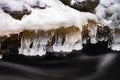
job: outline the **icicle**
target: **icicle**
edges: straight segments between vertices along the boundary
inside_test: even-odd
[[[2,58],[1,49],[1,41],[0,44],[0,60]]]
[[[1,41],[0,44],[0,60],[2,58],[1,49]]]
[[[32,40],[27,40],[21,41],[21,46],[19,50],[19,54],[21,54],[29,56],[37,56],[37,55],[41,56],[45,54],[46,54],[46,46],[45,48],[46,44],[47,44],[45,39],[41,40],[43,38],[39,39],[40,38]]]
[[[71,26],[73,27],[63,28],[62,28],[54,30],[46,31],[47,32],[43,31],[38,30],[40,31],[33,30],[31,31],[27,30],[23,31],[23,34],[21,40],[21,47],[19,49],[19,54],[27,55],[30,56],[34,56],[38,55],[41,56],[45,54],[47,53],[45,52],[53,52],[62,53],[60,52],[65,53],[69,53],[73,51],[74,50],[81,50],[82,48],[82,38],[81,31],[76,27],[75,27]]]
[[[113,38],[112,45],[111,47],[113,49],[111,50],[120,51],[120,34],[119,30],[117,30],[116,29],[115,34]]]
[[[65,31],[69,33],[61,35],[61,33],[58,33],[58,35],[56,35],[57,37],[56,41],[53,46],[53,51],[56,52],[65,52],[69,53],[74,50],[80,50],[82,47],[82,42],[81,31],[78,29],[77,28],[75,29],[71,27],[71,28],[69,28]],[[71,30],[72,29],[72,32]]]
[[[91,42],[91,43],[95,43],[93,44],[97,43],[96,37],[97,31],[97,25],[94,21],[88,20],[88,26],[89,34]]]
[[[0,54],[0,58],[1,60],[3,56],[1,55],[3,54]]]

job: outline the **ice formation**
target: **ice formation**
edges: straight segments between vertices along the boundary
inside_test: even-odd
[[[105,41],[109,39],[107,37],[110,35],[112,34],[111,39],[113,36],[112,44],[108,47],[111,47],[112,51],[113,50],[119,51],[120,49],[120,43],[119,45],[120,41],[119,37],[120,33],[119,35],[120,21],[120,8],[119,10],[120,6],[120,0],[95,0],[97,1],[93,0],[71,0],[71,3],[72,7],[80,11],[83,11],[81,10],[86,11],[82,9],[86,9],[86,7],[90,6],[88,5],[84,5],[82,4],[86,2],[86,4],[90,2],[89,1],[93,2],[92,1],[94,2],[93,6],[94,4],[95,6],[95,2],[99,2],[99,5],[98,5],[93,13],[97,16],[99,20],[100,26],[102,26],[104,30],[103,33],[104,31],[105,33],[105,27],[108,26],[111,30],[110,29],[111,33],[106,37],[104,36],[100,37],[99,40],[101,41],[105,40]],[[102,32],[98,31],[100,32],[100,33],[99,37],[102,33]],[[101,30],[103,29],[101,28],[99,27],[99,30],[102,29]],[[92,11],[87,10],[87,11],[91,12]],[[108,32],[110,31],[106,31],[107,32]]]
[[[100,21],[100,23],[101,23],[106,26],[108,26],[112,29],[114,30],[113,36],[114,34],[113,39],[111,47],[113,51],[114,50],[119,51],[120,49],[120,37],[119,39],[120,31],[120,0],[100,0],[100,3],[96,9],[96,13],[95,13],[98,17]]]
[[[116,20],[120,17],[118,12],[119,8],[118,10],[119,1],[117,1],[109,0],[106,2],[101,1],[99,5],[96,9],[96,14],[94,14],[86,12],[80,12],[63,4],[61,1],[57,0],[0,0],[0,35],[3,39],[4,36],[11,36],[11,34],[18,34],[20,37],[21,45],[19,49],[19,54],[34,56],[38,55],[41,56],[45,54],[47,53],[45,52],[52,52],[68,54],[70,52],[74,50],[81,50],[82,48],[82,44],[85,44],[88,39],[90,39],[90,42],[94,44],[99,40],[98,37],[98,31],[102,31],[105,32],[103,27],[100,28],[101,24],[105,23],[104,25],[106,25],[112,27],[111,25],[120,21]],[[112,48],[114,50],[120,50],[120,47],[117,46],[119,42],[119,37],[117,36],[114,36]],[[105,11],[109,12],[105,10],[109,10],[112,15],[113,13],[112,17],[105,17],[106,15]],[[1,39],[0,39],[1,44],[5,40]],[[108,32],[108,36],[110,37],[109,31],[107,28]],[[119,28],[118,24],[116,24],[117,28]],[[114,9],[111,13],[111,8]],[[119,17],[115,18],[117,14]],[[118,38],[117,41],[115,37],[118,37]],[[110,3],[106,3],[109,2],[110,1]],[[102,13],[99,12],[103,11],[102,12]],[[79,0],[82,1],[84,0]],[[112,7],[107,7],[110,6]]]

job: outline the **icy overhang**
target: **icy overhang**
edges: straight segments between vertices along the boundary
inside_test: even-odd
[[[7,35],[14,34],[22,32],[22,31],[27,29],[28,30],[43,30],[45,31],[53,29],[57,29],[61,27],[68,27],[73,26],[78,27],[82,32],[82,27],[87,24],[88,24],[88,20],[90,20],[96,22],[97,22],[97,18],[94,14],[88,13],[80,12],[62,4],[59,0],[0,0],[0,35],[2,36]]]

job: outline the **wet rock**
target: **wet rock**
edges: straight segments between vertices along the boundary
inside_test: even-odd
[[[101,27],[103,26],[98,26],[97,33],[97,38],[101,40],[104,39],[106,41],[112,41],[113,37],[113,32],[112,34],[113,31],[107,26]]]
[[[32,12],[30,11],[25,8],[21,11],[11,11],[11,9],[7,6],[1,6],[1,7],[5,13],[6,13],[10,14],[13,18],[21,20],[24,15],[28,15]]]
[[[66,5],[70,5],[71,0],[59,0]]]
[[[80,11],[87,12],[94,12],[95,8],[98,6],[99,2],[99,0],[84,0],[80,1],[78,0],[74,0],[75,2],[70,5],[71,7]],[[71,1],[72,1],[73,0],[71,0]]]
[[[11,36],[4,39],[5,40],[0,41],[1,46],[0,47],[0,54],[5,55],[13,54],[17,54],[18,53],[18,49],[20,45],[20,40],[18,34],[12,34]]]

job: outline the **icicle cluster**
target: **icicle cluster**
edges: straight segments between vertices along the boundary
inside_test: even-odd
[[[100,3],[96,9],[96,13],[94,14],[86,12],[80,12],[63,4],[63,3],[58,0],[0,0],[0,41],[1,45],[0,46],[1,48],[0,53],[5,51],[2,49],[5,41],[11,37],[11,35],[18,34],[18,39],[14,39],[20,41],[19,52],[19,54],[34,56],[38,55],[41,56],[45,54],[47,53],[45,52],[51,52],[67,54],[74,50],[80,50],[82,49],[82,45],[85,44],[88,40],[93,44],[97,43],[99,41],[109,41],[111,45],[108,45],[109,48],[110,46],[112,50],[116,50],[119,51],[120,49],[120,44],[119,33],[120,35],[119,26],[119,19],[120,19],[118,6],[120,3],[118,0],[113,0],[107,1],[110,3],[106,3],[101,0]],[[113,12],[109,11],[113,8]],[[85,0],[81,0],[79,1],[83,1]],[[11,50],[11,46],[9,46],[10,48]],[[110,14],[107,13],[109,12]]]

